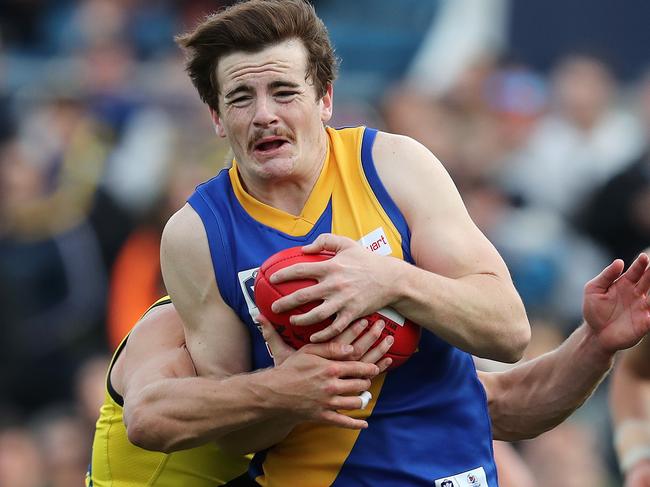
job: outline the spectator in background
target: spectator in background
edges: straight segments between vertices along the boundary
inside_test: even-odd
[[[650,487],[650,337],[647,337],[634,347],[626,351],[614,370],[609,396],[611,412],[614,425],[614,446],[616,450],[619,468],[625,477],[625,487]]]
[[[638,94],[640,113],[643,124],[646,146],[643,154],[629,163],[626,168],[613,176],[595,191],[580,220],[581,225],[588,234],[601,244],[613,255],[628,259],[635,257],[639,249],[650,246],[650,70],[640,84]]]
[[[513,194],[519,195],[527,205],[548,209],[566,217],[573,216],[593,189],[624,167],[641,149],[643,139],[639,125],[631,114],[615,104],[618,95],[616,82],[605,63],[595,56],[581,54],[567,57],[557,66],[553,75],[552,104],[548,114],[539,124],[526,147],[512,158],[504,174],[505,187]]]
[[[75,379],[75,409],[76,415],[80,420],[84,429],[88,433],[87,437],[91,437],[94,431],[96,422],[99,415],[99,411],[104,399],[104,393],[106,382],[106,374],[109,364],[109,356],[99,354],[89,358],[83,362],[76,374]]]
[[[129,331],[131,327],[154,301],[165,294],[160,267],[159,249],[161,233],[165,223],[178,207],[183,205],[184,201],[198,183],[207,179],[224,166],[219,161],[225,161],[228,146],[222,143],[205,143],[209,136],[205,133],[205,138],[199,141],[184,139],[185,144],[177,144],[179,163],[173,165],[165,192],[156,207],[146,218],[142,218],[128,237],[117,255],[110,277],[108,301],[107,330],[110,349],[114,350]],[[189,149],[181,151],[186,145],[195,149],[194,153]],[[210,158],[205,157],[202,151],[210,152]],[[204,132],[197,127],[195,134]]]
[[[485,0],[481,1],[463,0],[441,0],[438,15],[434,17],[428,32],[416,54],[406,77],[408,81],[422,93],[437,97],[444,96],[460,84],[459,80],[481,59],[498,57],[503,50],[506,42],[506,23],[510,0]]]
[[[35,439],[27,428],[19,424],[7,425],[0,427],[0,484],[4,487],[46,487],[46,472],[42,456]]]
[[[50,400],[65,399],[70,392],[70,378],[85,347],[96,347],[93,332],[101,324],[105,269],[98,241],[88,219],[93,203],[94,194],[106,153],[106,144],[97,126],[77,100],[56,96],[34,112],[27,115],[19,133],[0,147],[0,210],[2,225],[0,232],[0,311],[6,340],[2,344],[2,359],[5,381],[2,386],[18,403],[29,410],[39,406],[45,396]]]
[[[614,371],[610,393],[610,402],[615,428],[614,442],[618,457],[619,466],[626,479],[625,487],[650,487],[650,340],[647,336],[642,342],[632,349],[626,352]]]
[[[91,444],[91,439],[75,411],[64,406],[54,405],[40,412],[31,422],[31,428],[44,461],[43,465],[47,482],[47,487],[66,487],[83,485],[89,458],[88,454]]]

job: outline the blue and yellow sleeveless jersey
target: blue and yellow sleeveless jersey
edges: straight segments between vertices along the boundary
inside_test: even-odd
[[[128,334],[117,349],[112,359],[107,373],[105,397],[96,426],[93,444],[92,457],[86,477],[86,487],[173,487],[182,486],[213,487],[222,485],[245,472],[251,459],[243,456],[227,454],[212,444],[167,454],[145,450],[130,443],[123,420],[123,399],[113,388],[109,377],[114,364],[124,348],[128,339]],[[152,305],[147,312],[154,307],[170,303],[169,297],[164,297]]]
[[[369,427],[361,432],[316,424],[300,425],[281,443],[255,456],[249,473],[263,486],[418,486],[497,487],[496,472],[492,455],[491,430],[484,390],[478,380],[471,356],[424,330],[418,350],[406,364],[374,379],[371,390],[373,398],[366,410],[350,412],[350,416],[367,419]],[[272,362],[261,334],[254,323],[258,312],[254,302],[253,285],[256,271],[264,260],[277,251],[312,242],[320,234],[330,232],[357,240],[371,251],[411,261],[408,225],[378,177],[372,157],[372,147],[377,131],[363,127],[335,129],[327,127],[329,142],[325,164],[301,215],[294,216],[259,202],[245,192],[238,176],[237,163],[198,187],[188,201],[202,219],[208,238],[218,286],[224,301],[235,310],[249,330],[255,368],[270,367]],[[433,199],[422,204],[436,204]]]

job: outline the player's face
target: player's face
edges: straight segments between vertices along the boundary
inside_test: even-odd
[[[331,117],[332,97],[330,88],[324,97],[318,100],[311,79],[306,79],[307,52],[300,40],[288,40],[254,53],[237,52],[220,59],[217,74],[221,91],[219,95],[219,114],[212,114],[219,135],[228,138],[245,182],[250,184],[262,181],[275,181],[311,175],[320,165],[326,152],[326,135],[323,124]]]

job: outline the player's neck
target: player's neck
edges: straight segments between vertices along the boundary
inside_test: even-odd
[[[328,139],[327,134],[324,129],[319,138],[318,143],[314,144],[314,149],[297,163],[297,171],[289,177],[277,180],[257,182],[253,181],[247,182],[240,177],[243,188],[252,196],[261,202],[295,216],[301,215],[306,204],[320,176],[328,154]],[[315,165],[313,161],[319,161]]]

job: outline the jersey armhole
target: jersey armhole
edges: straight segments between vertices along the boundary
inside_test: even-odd
[[[197,189],[188,200],[189,204],[197,213],[201,219],[207,236],[213,269],[218,290],[225,303],[234,309],[237,301],[237,298],[231,286],[224,286],[228,281],[228,270],[234,268],[230,260],[231,250],[230,245],[223,239],[221,222],[217,211],[214,210],[210,201]],[[207,222],[214,222],[214,225],[207,224]]]
[[[119,345],[114,354],[109,365],[106,380],[106,386],[109,394],[113,401],[121,407],[125,404],[123,398],[114,388],[111,381],[111,374],[115,364],[126,346],[130,333],[130,331]],[[140,319],[144,318],[150,311],[159,306],[170,304],[172,303],[170,296],[167,295],[159,299],[155,302],[141,315]]]
[[[410,230],[403,214],[386,189],[377,172],[372,154],[373,147],[378,131],[377,129],[365,128],[362,139],[361,150],[361,161],[364,174],[372,191],[382,207],[402,237],[402,249],[404,260],[413,263],[413,261],[410,250]]]
[[[116,350],[110,363],[107,374],[106,381],[106,385],[107,391],[112,400],[121,407],[125,406],[124,405],[124,399],[114,388],[111,381],[111,376],[114,366],[125,347],[129,337],[130,332],[122,341]]]

